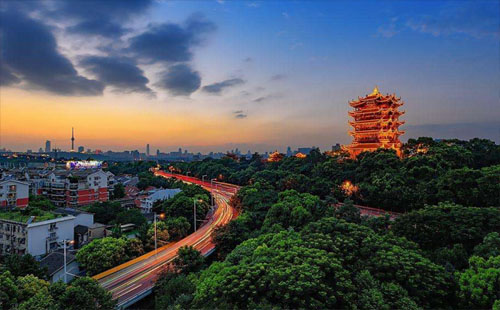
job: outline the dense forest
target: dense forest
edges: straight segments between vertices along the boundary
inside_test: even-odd
[[[240,211],[240,216],[225,226],[219,227],[213,236],[217,246],[215,261],[199,272],[182,273],[167,273],[156,283],[155,308],[260,309],[283,308],[348,309],[500,309],[500,147],[491,141],[476,139],[467,142],[455,140],[437,142],[425,137],[415,140],[411,139],[404,148],[405,157],[399,158],[391,151],[366,152],[353,161],[343,154],[323,154],[314,149],[306,158],[286,157],[276,162],[265,161],[256,154],[249,160],[232,156],[219,160],[208,159],[200,162],[172,164],[172,169],[199,177],[203,175],[243,186],[230,203]],[[370,218],[361,216],[354,203],[400,212],[400,216],[393,220],[388,217]],[[345,190],[342,185],[346,180],[352,183],[356,190]],[[334,208],[339,201],[345,203],[340,207]]]

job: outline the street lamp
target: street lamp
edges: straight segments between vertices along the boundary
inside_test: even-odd
[[[189,174],[192,172],[188,171],[187,171],[186,174],[187,177],[188,175]]]
[[[197,222],[196,217],[196,202],[198,201],[200,203],[204,201],[200,199],[197,199],[199,200],[193,199],[193,206],[194,222],[193,220],[194,224],[194,229],[195,233],[197,229],[196,220]]]
[[[213,181],[217,179],[213,178],[210,180],[211,184],[211,205],[213,209],[214,206],[214,200],[213,185]]]
[[[155,211],[154,214],[154,234],[155,252],[155,257],[157,254],[157,215]],[[159,213],[159,218],[162,219],[166,216],[164,215],[166,214],[162,213],[160,215]]]
[[[202,175],[202,182],[204,182],[204,178],[208,175]]]
[[[65,239],[63,240],[64,256],[64,282],[67,283],[67,258],[66,245],[69,240],[70,245],[74,244],[74,240],[70,240]]]

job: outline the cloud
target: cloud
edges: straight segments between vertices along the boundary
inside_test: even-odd
[[[215,24],[206,20],[202,15],[194,15],[187,19],[184,25],[180,25],[171,23],[167,23],[150,27],[146,32],[132,38],[128,50],[137,57],[151,63],[156,62],[164,62],[171,63],[188,61],[192,59],[192,48],[202,43],[208,33],[213,32],[216,28]]]
[[[156,85],[157,86],[167,90],[174,96],[188,96],[199,88],[201,84],[201,78],[198,72],[191,69],[190,65],[184,64],[178,64],[170,66],[168,70],[162,73],[160,80]]]
[[[47,26],[16,11],[9,10],[0,12],[0,18],[2,22],[0,26],[0,51],[2,58],[2,83],[7,82],[11,83],[16,81],[13,76],[26,82],[30,88],[41,89],[60,95],[82,95],[86,96],[102,94],[104,86],[101,82],[88,79],[78,74],[70,60],[58,52],[56,40]]]
[[[248,63],[253,61],[253,58],[249,57],[248,57],[244,59],[243,62],[247,62]]]
[[[498,2],[492,2],[469,2],[450,5],[445,6],[439,13],[433,16],[429,15],[425,15],[408,20],[406,24],[412,30],[424,33],[428,33],[434,36],[441,36],[458,34],[462,34],[476,38],[483,38],[485,37],[500,38],[500,29],[498,25],[498,12],[500,8]]]
[[[99,81],[106,85],[115,86],[117,91],[128,93],[131,92],[138,92],[147,93],[152,95],[154,94],[151,89],[146,86],[149,81],[144,75],[143,71],[138,68],[133,60],[128,58],[108,57],[89,56],[84,58],[80,63],[81,66],[96,76]]]
[[[386,38],[390,38],[401,32],[400,27],[396,25],[396,21],[397,22],[399,18],[397,17],[393,17],[388,25],[379,26],[377,30],[378,35]]]
[[[278,94],[269,94],[271,95],[262,96],[252,100],[254,102],[259,103],[273,99],[278,98],[284,97],[282,95]]]
[[[283,74],[276,74],[272,76],[271,75],[271,80],[274,81],[282,80],[286,78],[287,76]]]
[[[291,18],[290,17],[290,15],[286,12],[282,12],[282,16],[287,19]]]
[[[16,76],[5,66],[0,63],[0,86],[7,86],[17,84],[21,82],[21,80]]]
[[[98,35],[106,37],[118,37],[124,34],[127,30],[121,25],[132,17],[145,12],[150,6],[153,0],[129,0],[125,1],[121,0],[90,1],[78,0],[72,1],[54,1],[55,11],[49,11],[50,17],[54,17],[63,20],[71,19],[76,20],[76,24],[66,29],[71,33],[77,33],[87,35]]]
[[[204,86],[202,89],[203,91],[214,94],[219,94],[224,90],[227,88],[235,86],[244,84],[246,82],[245,81],[239,78],[232,78],[234,79],[230,79]]]
[[[234,111],[233,114],[236,119],[242,119],[247,117],[247,114],[243,111],[241,110],[237,110],[239,111]]]

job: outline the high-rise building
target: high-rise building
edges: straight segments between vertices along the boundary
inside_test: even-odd
[[[75,141],[74,134],[74,130],[72,126],[72,130],[71,145],[71,151],[74,151],[74,139]]]
[[[45,148],[45,152],[48,153],[51,151],[51,141],[47,140],[46,139]]]
[[[83,146],[79,146],[78,148],[78,152],[80,153],[84,153],[84,147]]]
[[[148,158],[150,155],[150,146],[148,143],[146,146],[146,154]]]
[[[401,143],[399,139],[400,135],[404,134],[404,131],[399,131],[398,127],[404,123],[404,121],[399,121],[399,116],[403,115],[405,111],[400,111],[397,109],[405,103],[394,94],[390,94],[384,95],[380,93],[376,86],[372,93],[363,98],[359,98],[348,103],[355,109],[348,114],[355,119],[348,123],[355,129],[349,133],[354,139],[352,143],[346,147],[350,154],[353,158],[365,151],[373,151],[379,148],[394,149],[397,153],[401,157]]]

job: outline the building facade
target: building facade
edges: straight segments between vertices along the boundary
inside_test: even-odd
[[[158,190],[154,190],[148,193],[148,196],[147,196],[140,200],[140,204],[141,212],[144,213],[151,213],[152,211],[153,206],[155,202],[161,200],[165,200],[171,198],[181,191],[180,189],[162,189]]]
[[[2,219],[0,219],[0,255],[11,254],[30,254],[34,256],[41,256],[57,249],[60,243],[64,240],[73,240],[74,220],[74,216],[65,216],[44,221],[36,222],[32,216],[28,221],[24,222]]]
[[[96,171],[77,171],[69,173],[64,173],[60,174],[54,173],[50,174],[43,184],[43,187],[39,190],[39,194],[46,196],[53,204],[59,207],[66,207],[74,208],[92,203],[108,201],[110,190],[114,184],[114,176],[112,173],[100,170]]]
[[[23,208],[28,205],[29,197],[29,183],[20,181],[13,179],[8,179],[6,180],[0,180],[0,207],[9,208],[16,207]]]

